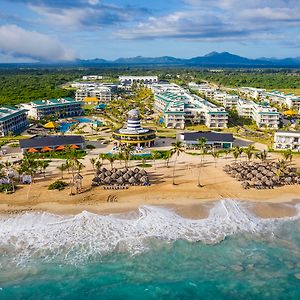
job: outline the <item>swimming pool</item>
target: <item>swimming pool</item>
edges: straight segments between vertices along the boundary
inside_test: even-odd
[[[59,127],[59,131],[64,133],[68,131],[72,125],[76,124],[78,122],[65,122],[58,124],[60,125]]]
[[[80,122],[81,123],[91,123],[92,121],[93,120],[83,117],[77,117],[73,119],[76,120]]]

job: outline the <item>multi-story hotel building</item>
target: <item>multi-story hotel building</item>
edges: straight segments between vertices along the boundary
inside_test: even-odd
[[[28,116],[34,119],[40,120],[46,117],[52,116],[63,117],[70,117],[82,115],[83,111],[82,107],[83,103],[80,101],[76,101],[71,98],[63,98],[59,99],[53,99],[45,100],[33,101],[29,103],[21,104],[21,107],[28,110]]]
[[[89,103],[89,98],[93,98],[97,100],[95,102],[93,99],[92,104],[94,104],[105,103],[111,101],[111,90],[109,87],[98,85],[94,86],[87,86],[79,88],[76,91],[75,97],[76,101],[83,101],[87,103]]]
[[[266,105],[262,105],[255,103],[255,102],[242,99],[239,99],[237,105],[237,111],[239,116],[248,117],[248,118],[252,118],[256,124],[259,128],[268,128],[277,129],[279,124],[279,114],[276,108],[271,107]]]
[[[285,94],[278,91],[273,91],[271,92],[265,92],[264,95],[265,98],[272,102],[276,102],[277,103],[286,105],[289,109],[293,108],[297,110],[299,113],[300,109],[300,97],[293,94]]]
[[[277,150],[283,150],[290,149],[293,151],[300,151],[300,131],[277,131],[279,132],[275,132],[274,139],[274,149]]]
[[[254,88],[250,87],[243,87],[239,89],[240,93],[247,97],[251,97],[252,98],[257,99],[257,100],[262,98],[265,92],[265,90],[263,89]]]
[[[131,85],[134,83],[149,85],[147,84],[153,84],[158,82],[158,76],[119,76],[119,82],[123,85]]]
[[[215,92],[213,99],[216,101],[217,101],[224,107],[228,109],[232,109],[232,108],[237,106],[237,103],[239,99],[238,95],[234,95],[228,94],[225,92]]]
[[[181,89],[177,90],[172,86],[172,92],[168,91],[160,93],[155,93],[155,109],[163,115],[164,122],[166,127],[183,129],[186,122],[198,123],[202,122],[209,128],[227,128],[228,114],[224,108],[219,107],[204,99],[196,95],[187,93],[185,90]]]
[[[25,109],[20,109],[8,106],[4,106],[0,107],[0,136],[5,136],[9,134],[10,133],[16,134],[21,132],[27,128],[28,127],[27,112]]]

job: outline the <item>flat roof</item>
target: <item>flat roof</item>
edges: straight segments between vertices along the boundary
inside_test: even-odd
[[[204,137],[207,141],[224,142],[233,143],[234,141],[233,134],[229,133],[222,133],[210,131],[204,132],[206,131],[199,131],[197,132],[188,132],[182,133],[183,136],[185,141],[190,141],[197,140],[200,138]]]
[[[83,136],[75,135],[58,136],[52,135],[49,135],[45,136],[35,136],[31,138],[27,139],[23,139],[19,141],[21,149],[22,148],[41,148],[47,146],[69,145],[76,144],[83,144],[85,141]]]

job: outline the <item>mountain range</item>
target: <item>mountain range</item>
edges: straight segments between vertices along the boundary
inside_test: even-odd
[[[146,57],[140,56],[128,58],[119,58],[115,60],[94,59],[90,60],[77,60],[72,64],[85,65],[149,65],[172,66],[198,66],[209,67],[213,66],[218,67],[235,67],[239,66],[244,67],[300,67],[300,57],[279,59],[275,58],[267,58],[251,59],[240,56],[226,52],[212,52],[206,55],[195,57],[189,59],[177,58],[169,56],[153,57]]]
[[[115,60],[106,60],[101,58],[89,59],[88,60],[78,59],[68,62],[48,62],[26,63],[4,64],[0,64],[1,67],[27,67],[31,66],[35,67],[52,66],[85,67],[123,67],[138,66],[153,67],[157,66],[164,67],[221,67],[228,68],[232,67],[234,68],[238,67],[245,68],[300,68],[300,57],[292,58],[285,58],[281,59],[275,58],[268,58],[264,57],[256,59],[252,59],[229,53],[230,52],[211,52],[209,54],[186,59],[169,56],[153,57],[147,57],[139,56],[128,58],[119,58]]]

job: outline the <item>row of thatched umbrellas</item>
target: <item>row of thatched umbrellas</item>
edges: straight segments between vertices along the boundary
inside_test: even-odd
[[[92,180],[92,185],[96,186],[101,185],[149,185],[149,177],[146,171],[143,169],[136,168],[132,169],[125,168],[123,169],[118,169],[114,168],[109,170],[104,167],[97,170],[96,176]]]
[[[229,175],[237,180],[242,182],[242,187],[246,189],[253,187],[259,189],[273,188],[276,186],[298,184],[300,184],[300,176],[292,168],[284,166],[284,168],[280,162],[264,162],[260,163],[254,162],[243,162],[239,163],[234,163],[230,165],[225,165],[223,169]]]

